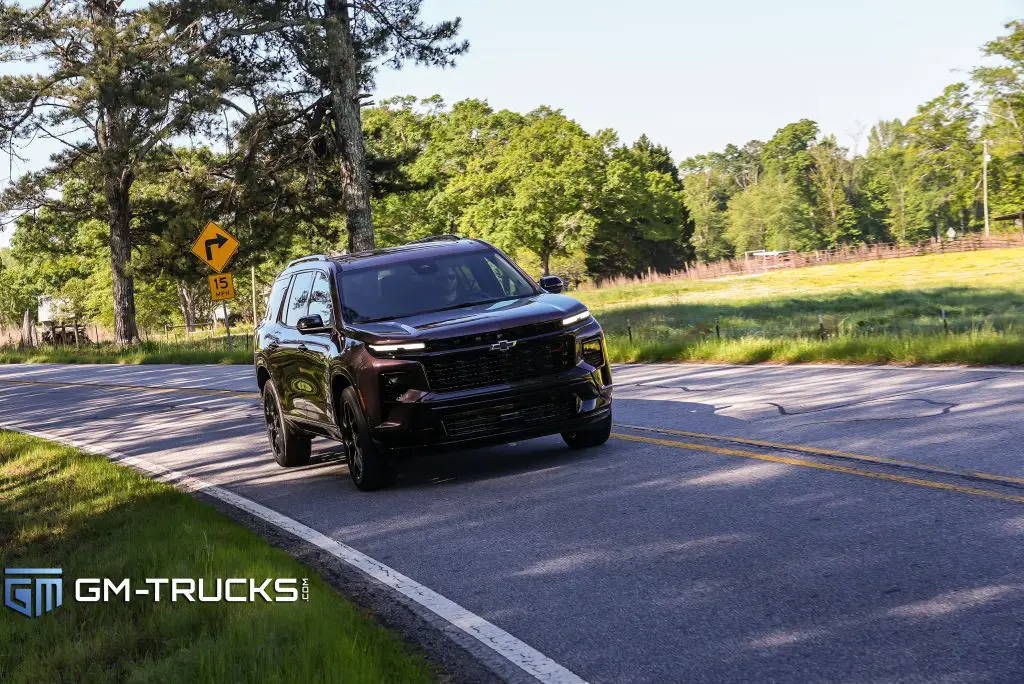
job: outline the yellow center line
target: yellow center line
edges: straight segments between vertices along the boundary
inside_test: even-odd
[[[0,383],[31,385],[49,387],[76,387],[104,389],[138,391],[160,393],[183,393],[218,396],[235,396],[249,398],[258,398],[260,394],[254,391],[238,391],[234,390],[188,387],[163,387],[142,385],[82,382],[28,380],[24,379],[0,379]]]
[[[670,429],[616,423],[617,427],[634,430],[720,441],[724,441],[785,450],[861,461],[879,464],[914,468],[936,473],[972,478],[1007,484],[1024,485],[1024,478],[1020,478],[979,471],[962,470],[913,461],[888,458],[835,450],[824,449],[803,445],[795,445],[754,439]]]
[[[634,435],[612,433],[612,437],[623,440],[676,448],[744,458],[816,469],[942,490],[987,497],[1015,503],[1024,503],[1024,496],[1008,494],[977,488],[924,479],[871,471],[839,465],[811,461],[785,456],[762,454],[750,451],[713,446],[709,445]]]

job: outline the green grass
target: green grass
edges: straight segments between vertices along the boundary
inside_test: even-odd
[[[795,362],[1024,364],[1024,249],[1017,248],[823,266],[704,281],[681,280],[630,284],[574,292],[596,314],[608,333],[609,352],[614,361],[716,361],[736,363]],[[947,331],[940,314],[943,307],[947,313]]]
[[[228,350],[222,340],[204,340],[193,342],[176,342],[152,341],[126,347],[106,343],[99,345],[92,344],[77,348],[69,346],[43,346],[31,349],[0,348],[0,363],[86,363],[133,364],[253,364],[253,353],[250,336],[237,338],[233,350]]]
[[[51,613],[30,619],[0,607],[0,681],[5,682],[284,682],[335,681],[375,683],[436,681],[440,672],[396,637],[339,595],[308,568],[202,502],[106,460],[46,441],[0,431],[0,567],[61,567],[64,571],[64,603]],[[309,577],[309,600],[292,603],[221,603],[154,602],[135,597],[130,603],[75,603],[73,581],[77,577],[131,578],[138,587],[146,577],[230,578]]]

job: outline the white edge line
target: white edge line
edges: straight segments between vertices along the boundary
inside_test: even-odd
[[[586,684],[584,679],[500,628],[449,599],[367,555],[278,512],[198,478],[159,465],[138,457],[132,456],[69,437],[0,422],[0,428],[69,445],[86,452],[101,455],[152,475],[153,479],[172,484],[181,489],[199,491],[252,515],[310,543],[394,590],[455,626],[541,682],[548,684]]]

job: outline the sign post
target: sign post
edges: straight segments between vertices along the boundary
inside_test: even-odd
[[[211,220],[204,228],[192,245],[190,251],[198,258],[209,266],[217,275],[208,276],[212,301],[222,303],[228,348],[232,347],[227,300],[236,298],[233,274],[223,272],[229,262],[240,246],[240,242],[229,232]]]

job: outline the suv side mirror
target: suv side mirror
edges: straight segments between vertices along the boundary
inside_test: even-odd
[[[564,288],[564,284],[561,278],[557,276],[550,275],[541,277],[539,282],[540,288],[549,293],[558,294],[562,292]]]
[[[299,319],[296,326],[298,331],[309,333],[326,332],[331,329],[323,321],[321,315],[317,314],[313,314]]]

